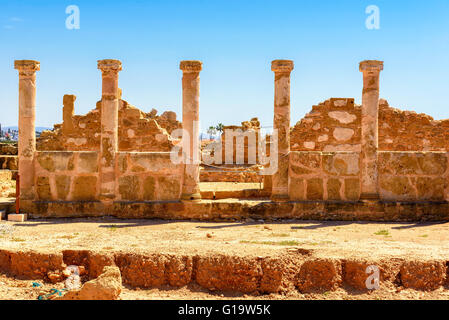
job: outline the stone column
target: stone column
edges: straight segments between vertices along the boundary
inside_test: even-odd
[[[278,131],[278,153],[277,157],[278,161],[278,169],[272,177],[272,200],[288,200],[288,173],[289,163],[290,141],[290,74],[294,67],[293,61],[289,60],[273,60],[271,68],[275,75],[275,85],[274,108],[274,117],[273,128]]]
[[[106,204],[111,203],[115,197],[115,157],[118,150],[118,115],[119,101],[118,97],[119,93],[118,86],[118,72],[122,70],[122,65],[120,61],[116,60],[107,59],[98,61],[98,68],[102,73],[102,89],[101,112],[101,136],[99,173],[100,171],[100,199]]]
[[[378,171],[377,162],[378,140],[378,119],[379,97],[379,77],[380,73],[383,69],[383,61],[366,60],[360,63],[359,71],[363,72],[363,84],[362,107],[361,132],[361,199],[379,199],[378,184]]]
[[[40,62],[31,60],[16,60],[14,66],[19,72],[19,133],[18,148],[19,164],[20,186],[20,196],[21,204],[26,205],[27,200],[31,201],[35,199],[34,188],[34,156],[36,149],[35,119],[36,97],[36,71],[40,70]]]
[[[73,117],[74,115],[74,103],[76,99],[76,95],[64,95],[63,98],[63,119],[62,130],[64,134],[68,134],[73,133],[74,129]]]
[[[181,61],[180,68],[183,72],[182,83],[183,96],[182,97],[182,123],[183,129],[189,136],[182,138],[185,166],[184,177],[181,200],[197,200],[201,199],[199,187],[199,170],[200,158],[199,135],[199,107],[200,85],[200,78],[199,74],[202,69],[202,62],[198,61]]]

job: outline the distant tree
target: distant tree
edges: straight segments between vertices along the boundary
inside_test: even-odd
[[[212,136],[214,136],[217,132],[217,131],[216,127],[212,126],[210,126],[207,131],[207,132],[212,140]]]
[[[221,123],[219,123],[215,128],[218,132],[222,133],[224,129],[223,130],[224,125]]]

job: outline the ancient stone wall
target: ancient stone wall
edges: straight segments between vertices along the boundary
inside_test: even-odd
[[[153,201],[180,200],[181,187],[183,172],[183,164],[175,164],[171,161],[169,152],[146,153],[120,152],[117,158],[117,163],[118,173],[116,184],[116,189],[117,200],[128,201]]]
[[[99,200],[99,183],[98,152],[87,151],[67,152],[46,152],[36,152],[35,174],[36,199],[48,201],[54,200],[71,201],[94,201]],[[182,164],[174,165],[170,158],[170,153],[159,152],[153,153],[140,153],[120,152],[117,157],[117,167],[119,173],[116,178],[116,192],[118,201],[123,200],[179,200],[182,177]]]
[[[359,153],[349,152],[291,152],[289,159],[290,163],[289,168],[289,197],[293,200],[358,200],[360,196],[360,157]]]
[[[448,179],[449,176],[448,165],[449,154],[445,152],[378,152],[379,176],[379,189],[381,198],[387,200],[417,200],[424,201],[428,200],[437,201],[449,200]]]
[[[41,152],[37,151],[35,155],[35,187],[37,200],[49,200],[80,201],[97,200],[99,192],[98,165],[98,152],[91,152],[87,151],[79,152],[68,152],[70,151],[59,152],[45,151]]]
[[[229,160],[232,160],[232,163],[237,164],[258,164],[258,145],[260,137],[260,123],[258,118],[253,118],[249,121],[245,121],[241,123],[241,126],[233,125],[223,127],[223,132],[221,136],[222,163],[231,164]],[[231,137],[233,141],[227,141],[225,136]],[[228,151],[232,144],[232,152]],[[250,156],[249,152],[256,156]],[[229,153],[227,160],[226,158],[226,154]]]
[[[361,106],[354,104],[354,99],[344,98],[332,98],[312,107],[311,111],[291,129],[291,151],[361,151]],[[381,99],[379,103],[379,149],[387,151],[442,151],[449,150],[449,120],[434,120],[431,116],[410,111],[404,111],[390,107],[386,100]]]
[[[118,131],[119,141],[119,151],[143,151],[147,152],[170,151],[177,141],[173,140],[170,135],[174,130],[182,127],[180,122],[176,121],[176,114],[173,112],[166,112],[158,116],[155,109],[148,113],[143,112],[126,101],[120,100],[119,110],[118,114],[119,120],[119,127]],[[73,115],[73,104],[75,100],[75,96],[69,95],[64,95],[63,124],[55,124],[53,131],[43,131],[37,141],[37,149],[41,151],[98,151],[100,148],[100,143],[101,101],[97,102],[96,108],[85,115]]]

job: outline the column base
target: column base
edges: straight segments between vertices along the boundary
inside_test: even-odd
[[[360,200],[379,200],[380,198],[379,194],[377,193],[362,193],[360,196]]]
[[[198,193],[188,194],[182,194],[181,196],[181,200],[186,201],[197,201],[201,200],[201,195],[198,191]]]

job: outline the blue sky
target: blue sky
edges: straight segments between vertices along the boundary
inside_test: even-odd
[[[449,118],[449,101],[446,97],[449,90],[449,0],[411,1],[302,0],[290,1],[209,0],[101,1],[0,0],[0,122],[4,125],[17,125],[18,76],[12,65],[15,59],[34,59],[42,62],[37,81],[37,126],[51,126],[62,121],[62,98],[64,94],[77,94],[75,109],[76,114],[84,114],[94,107],[101,94],[101,78],[96,66],[97,59],[111,58],[120,59],[123,65],[119,83],[125,100],[147,112],[155,108],[161,113],[166,110],[176,111],[181,120],[181,74],[178,62],[185,59],[202,60],[200,116],[202,129],[218,123],[236,124],[257,116],[265,127],[272,125],[273,111],[273,74],[269,67],[272,59],[283,58],[295,60],[295,69],[292,74],[292,125],[301,119],[314,105],[331,97],[354,97],[360,104],[362,77],[357,65],[363,59],[380,59],[385,61],[385,68],[381,75],[381,97],[387,98],[393,107],[427,113],[438,119]],[[77,5],[80,10],[80,30],[68,30],[65,26],[66,15],[65,10],[68,5]],[[366,9],[371,4],[380,8],[380,30],[369,30],[365,27]]]

